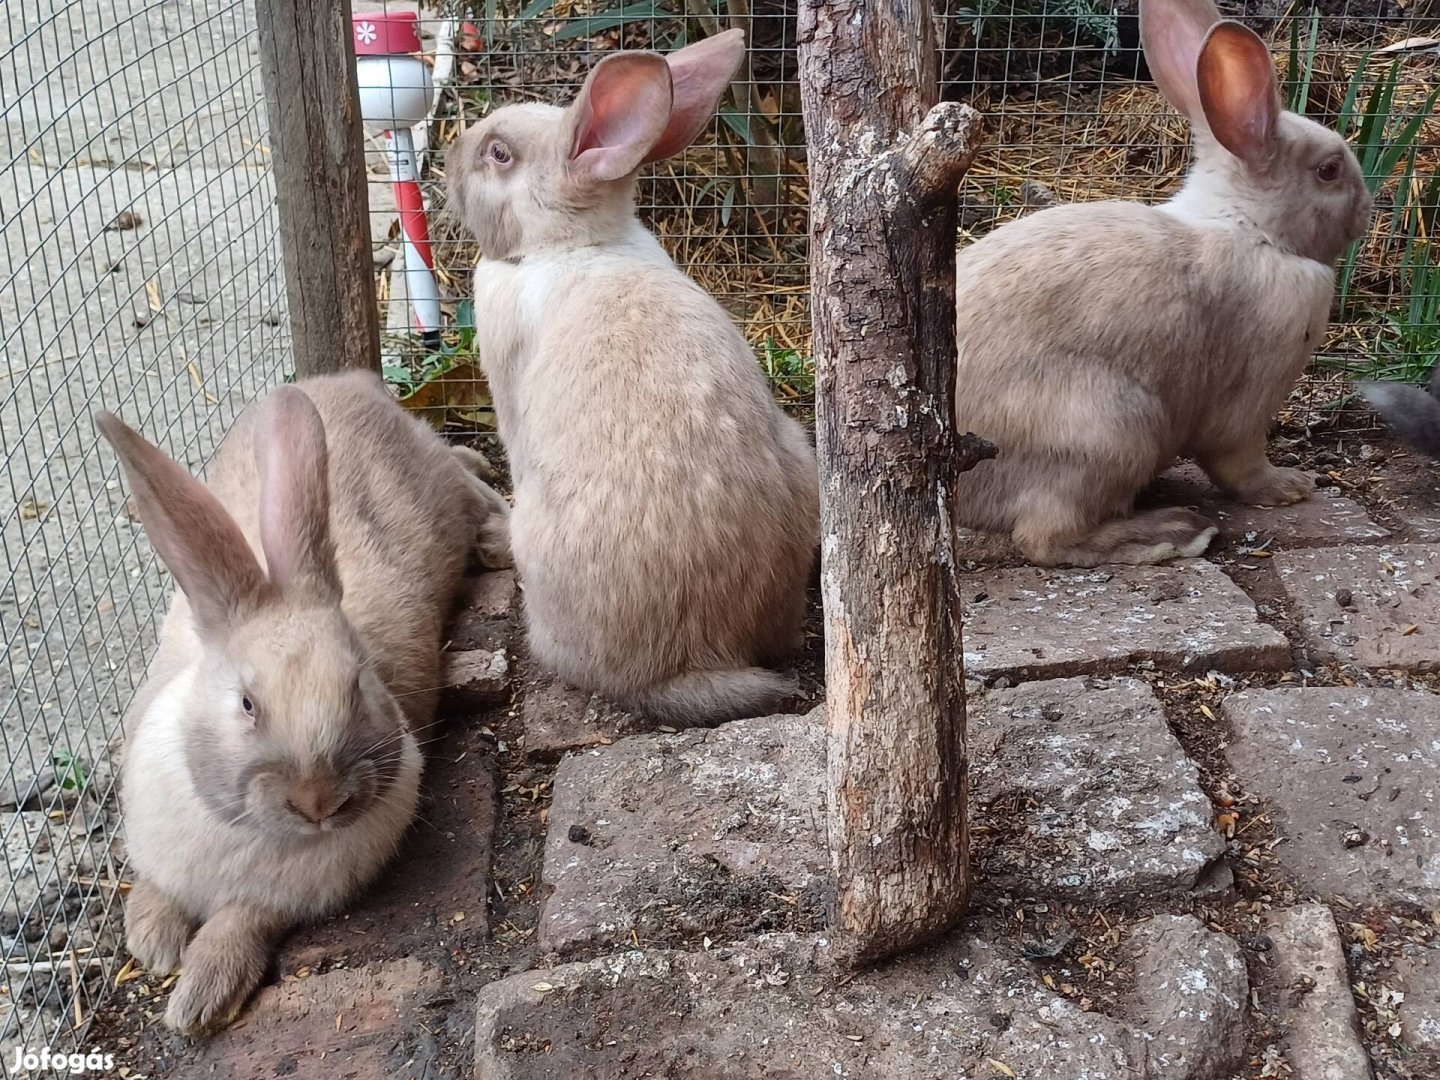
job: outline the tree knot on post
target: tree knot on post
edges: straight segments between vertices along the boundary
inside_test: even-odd
[[[968,105],[956,102],[941,102],[931,108],[916,129],[900,139],[894,151],[893,166],[898,172],[898,180],[920,201],[927,202],[939,198],[953,198],[957,187],[969,168],[983,140],[983,116]]]
[[[966,432],[955,437],[955,449],[953,457],[956,473],[968,472],[983,461],[995,458],[998,453],[997,446],[971,432]]]

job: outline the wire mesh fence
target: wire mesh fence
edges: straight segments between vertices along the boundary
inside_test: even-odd
[[[5,561],[0,593],[4,662],[0,669],[0,838],[5,848],[0,890],[0,1049],[56,1045],[78,1034],[123,962],[119,945],[123,858],[114,793],[120,720],[144,669],[166,599],[165,581],[121,492],[115,460],[98,445],[90,417],[99,407],[115,411],[191,468],[202,467],[238,409],[281,378],[288,366],[275,218],[264,136],[264,104],[255,67],[249,2],[161,3],[150,0],[48,0],[0,6],[0,106],[5,142],[0,180],[0,343],[5,363],[0,375],[0,525]]]
[[[814,388],[809,359],[806,183],[795,53],[794,4],[735,5],[740,17],[704,2],[690,9],[652,4],[606,7],[532,1],[523,5],[464,3],[421,12],[422,39],[439,53],[435,110],[425,134],[431,148],[428,194],[437,208],[443,206],[444,151],[468,124],[506,103],[529,101],[568,104],[598,57],[616,49],[651,48],[667,51],[736,23],[747,30],[749,57],[710,126],[687,153],[651,167],[641,181],[636,208],[679,264],[725,305],[753,343],[782,400],[806,405]],[[468,291],[477,251],[456,215],[431,213],[430,228],[446,326],[443,348],[427,351],[408,329],[402,285],[404,260],[397,229],[376,248],[387,345],[386,373],[414,405],[454,432],[483,432],[494,426],[485,389],[469,347],[474,312]],[[384,145],[371,137],[372,208],[391,201]]]
[[[1359,377],[1422,379],[1440,350],[1440,249],[1432,248],[1432,230],[1440,204],[1440,120],[1435,110],[1440,74],[1440,9],[1424,3],[1402,6],[1386,0],[1320,0],[1312,5],[1220,0],[1222,14],[1243,19],[1269,43],[1278,68],[1285,105],[1347,135],[1378,197],[1371,232],[1341,260],[1331,333],[1283,418],[1312,426],[1344,417],[1347,379]],[[998,5],[952,10],[946,36],[947,95],[971,101],[988,117],[990,140],[962,187],[962,243],[1034,208],[1053,203],[1113,198],[1158,201],[1176,190],[1188,162],[1186,122],[1160,98],[1143,64],[1134,2],[1000,0]]]
[[[655,166],[640,183],[639,210],[680,264],[726,305],[746,332],[782,400],[805,404],[812,391],[806,279],[807,183],[795,59],[795,4],[744,0],[532,0],[524,5],[488,0],[421,14],[432,36],[454,34],[431,126],[433,193],[440,204],[444,149],[465,125],[498,105],[515,101],[568,102],[599,55],[619,48],[669,48],[732,24],[746,28],[751,56],[711,128],[685,156]],[[1320,0],[1312,6],[1243,0],[1221,3],[1223,14],[1243,18],[1272,45],[1288,106],[1346,131],[1379,191],[1374,229],[1342,265],[1333,332],[1294,403],[1307,422],[1321,420],[1345,399],[1344,375],[1422,378],[1439,345],[1440,277],[1429,239],[1439,197],[1440,123],[1434,109],[1440,54],[1440,12],[1426,2],[1402,6],[1389,0]],[[962,244],[1030,210],[1053,202],[1109,198],[1159,200],[1175,189],[1188,161],[1186,124],[1150,83],[1140,50],[1135,0],[947,0],[942,6],[943,96],[972,102],[987,115],[989,141],[961,188]],[[418,349],[405,339],[403,310],[390,309],[392,380],[454,430],[483,430],[490,422],[465,330],[475,316],[466,293],[475,251],[457,220],[443,213],[431,219],[448,331],[442,351]],[[381,257],[393,269],[399,248],[392,243]]]
[[[0,604],[6,663],[0,676],[0,829],[6,856],[0,879],[0,1048],[49,1043],[85,1024],[123,960],[118,920],[125,868],[113,787],[121,716],[141,676],[165,600],[166,583],[123,499],[114,463],[93,438],[90,413],[110,407],[192,468],[202,467],[236,412],[291,370],[263,104],[248,0],[47,0],[0,8],[0,105],[6,140],[0,223],[0,444],[5,452],[0,520],[6,562]],[[425,119],[414,130],[441,309],[440,340],[415,332],[415,251],[402,241],[393,142],[377,129],[367,133],[377,298],[383,316],[385,374],[403,400],[455,435],[489,432],[494,423],[471,331],[478,314],[467,293],[476,248],[443,203],[444,151],[466,125],[508,101],[568,102],[599,55],[619,48],[673,48],[732,24],[746,28],[750,55],[712,125],[689,152],[649,169],[639,188],[639,211],[677,261],[735,315],[781,400],[805,408],[813,393],[807,296],[807,179],[795,60],[796,8],[787,0],[498,0],[446,2],[418,8],[421,55],[436,85]],[[1340,372],[1420,378],[1440,344],[1440,276],[1430,243],[1440,194],[1440,123],[1434,116],[1440,61],[1440,14],[1422,0],[1403,9],[1389,0],[1321,0],[1312,8],[1249,0],[1225,11],[1242,16],[1271,43],[1291,106],[1347,131],[1380,192],[1373,234],[1344,260],[1333,334],[1299,399],[1310,419],[1344,396]],[[947,0],[942,13],[944,96],[972,101],[988,116],[989,143],[962,186],[961,243],[1054,200],[1158,199],[1174,188],[1186,164],[1187,130],[1147,81],[1132,0]],[[354,0],[362,19],[417,6]]]

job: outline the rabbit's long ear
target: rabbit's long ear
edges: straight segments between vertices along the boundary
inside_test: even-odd
[[[638,51],[613,53],[597,63],[567,114],[571,130],[570,169],[578,181],[606,182],[621,179],[638,169],[664,132],[670,116],[672,95],[670,68],[659,54]]]
[[[267,588],[265,576],[236,522],[207,488],[114,415],[102,411],[95,416],[96,425],[119,457],[148,537],[190,603],[197,631],[204,637],[225,634],[234,622],[251,612]]]
[[[1194,125],[1205,126],[1197,79],[1197,66],[1208,32],[1221,18],[1212,0],[1140,0],[1139,9],[1140,32],[1143,50],[1151,74],[1164,97]]]
[[[253,436],[260,487],[259,513],[261,540],[270,579],[287,593],[299,593],[322,603],[338,603],[342,596],[330,526],[328,451],[322,419],[310,398],[296,386],[282,386],[273,391],[260,408]]]
[[[1273,141],[1280,110],[1279,92],[1273,63],[1266,45],[1254,32],[1238,22],[1222,21],[1211,29],[1202,49],[1197,69],[1199,98],[1208,127],[1216,140],[1236,157],[1252,165],[1266,161],[1274,151]]]
[[[645,162],[656,161],[681,152],[695,140],[713,115],[724,92],[739,69],[745,55],[744,31],[736,28],[702,40],[667,55],[666,60],[672,75],[673,97],[669,120],[662,135],[646,156]]]

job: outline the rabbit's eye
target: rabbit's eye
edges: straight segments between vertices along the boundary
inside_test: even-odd
[[[491,143],[489,150],[489,156],[498,164],[508,164],[512,159],[509,149],[501,142],[497,140]]]
[[[1339,177],[1340,171],[1340,162],[1332,158],[1327,160],[1316,167],[1315,172],[1319,180],[1327,183],[1335,181]]]
[[[243,712],[249,718],[254,719],[255,714],[253,701],[247,696],[242,696],[241,704]]]

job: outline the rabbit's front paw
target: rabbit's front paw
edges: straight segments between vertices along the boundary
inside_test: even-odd
[[[481,527],[478,539],[478,551],[483,566],[491,570],[508,569],[514,565],[510,549],[508,523],[501,518],[487,523]]]
[[[179,967],[184,950],[195,925],[180,907],[157,888],[142,880],[135,883],[126,901],[125,914],[126,947],[139,966],[152,975],[166,976]]]
[[[258,918],[246,909],[231,907],[223,909],[202,926],[183,955],[183,971],[170,996],[165,1015],[166,1025],[180,1033],[190,1035],[204,1034],[226,1026],[235,1018],[259,985],[269,961],[271,922]]]
[[[1251,505],[1263,507],[1275,507],[1289,505],[1309,498],[1315,488],[1314,478],[1298,469],[1270,466],[1256,475],[1253,480],[1234,493],[1239,500]]]
[[[472,448],[464,446],[455,446],[451,448],[452,453],[465,469],[477,478],[485,482],[493,482],[497,476],[494,466],[484,454]]]
[[[196,968],[185,972],[174,986],[165,1014],[165,1024],[177,1033],[194,1036],[206,1034],[227,1026],[244,1005],[254,987],[241,985],[226,973],[215,969]]]
[[[479,482],[477,486],[480,494],[480,518],[477,535],[477,549],[482,565],[489,569],[505,569],[514,565],[510,545],[510,506],[504,497],[483,482]]]

